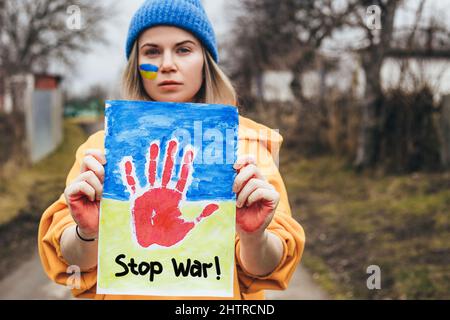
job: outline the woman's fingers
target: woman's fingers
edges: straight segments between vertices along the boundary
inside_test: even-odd
[[[233,192],[238,193],[251,178],[254,177],[261,180],[265,180],[265,179],[258,168],[255,164],[249,164],[239,170],[240,171],[236,177],[233,186]]]
[[[82,161],[81,165],[80,174],[68,187],[66,190],[67,198],[66,200],[70,200],[71,197],[82,194],[87,196],[90,201],[100,200],[103,192],[104,172],[105,174],[103,165],[106,164],[106,159],[103,152],[98,149],[89,149],[85,151],[85,156]]]
[[[100,200],[102,196],[103,190],[103,185],[102,183],[97,176],[93,171],[86,171],[78,176],[74,181],[77,182],[85,181],[86,182],[95,190],[95,196],[96,200]]]
[[[88,171],[92,171],[97,176],[99,180],[103,183],[104,179],[104,169],[103,165],[99,162],[97,158],[96,158],[92,155],[88,155],[83,158],[81,166],[81,171],[80,169],[81,174]]]
[[[254,178],[250,179],[239,193],[237,198],[236,205],[240,209],[246,202],[250,194],[254,192],[256,189],[260,188],[273,190],[273,189],[272,185],[271,185],[265,181],[264,181],[257,179]]]
[[[85,156],[90,155],[97,159],[97,162],[98,160],[100,164],[105,165],[106,163],[106,159],[105,155],[103,151],[99,149],[89,149],[85,150]]]
[[[276,190],[272,190],[268,189],[259,188],[257,189],[251,193],[247,199],[247,204],[245,204],[249,207],[255,203],[259,201],[264,200],[273,203],[274,208],[278,205],[279,199],[279,194]]]
[[[233,167],[236,170],[240,170],[240,169],[248,164],[256,164],[256,160],[254,156],[252,155],[242,155],[238,157]]]
[[[91,202],[95,201],[95,189],[85,181],[78,181],[69,185],[67,189],[66,190],[66,197],[69,204],[72,197],[82,194],[88,197]]]

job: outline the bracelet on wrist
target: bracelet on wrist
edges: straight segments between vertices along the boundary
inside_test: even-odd
[[[96,238],[90,239],[86,239],[81,236],[79,232],[79,227],[77,224],[76,229],[76,233],[79,238],[83,241],[87,242],[91,242],[96,240]]]

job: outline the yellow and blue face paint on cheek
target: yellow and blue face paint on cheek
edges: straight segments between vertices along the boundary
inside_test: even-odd
[[[155,80],[156,79],[159,68],[157,66],[150,64],[141,64],[139,68],[140,73],[143,78],[151,80]]]

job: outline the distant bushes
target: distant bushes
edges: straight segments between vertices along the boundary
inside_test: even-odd
[[[381,129],[382,136],[382,140],[380,155],[385,167],[390,171],[399,172],[410,172],[420,170],[436,170],[441,168],[440,158],[441,144],[438,137],[438,131],[437,122],[434,118],[434,114],[438,113],[438,108],[434,106],[432,92],[426,87],[417,92],[407,93],[398,90],[394,90],[387,93],[383,106],[384,108],[384,122]]]
[[[10,117],[3,113],[0,113],[0,166],[6,162],[9,158],[12,151],[12,147],[14,142],[13,129],[13,124],[11,121]]]
[[[439,107],[434,104],[432,92],[429,88],[425,87],[414,92],[406,92],[399,89],[394,89],[384,93],[384,97],[380,98],[381,121],[378,125],[379,142],[377,151],[378,157],[377,168],[389,173],[405,173],[423,170],[428,171],[439,170],[443,168],[441,153],[443,149],[443,143],[450,143],[439,138],[439,125],[442,115]],[[356,156],[362,119],[361,108],[361,101],[353,98],[351,94],[345,95],[341,93],[334,92],[323,99],[321,103],[313,101],[307,106],[303,106],[293,103],[278,103],[274,102],[258,104],[249,115],[268,125],[273,128],[278,128],[285,139],[285,147],[297,149],[303,156],[314,156],[332,154],[346,158],[351,164]]]

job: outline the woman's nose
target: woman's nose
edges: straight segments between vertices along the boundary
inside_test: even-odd
[[[176,70],[176,65],[173,57],[171,52],[165,52],[163,56],[163,59],[161,68],[161,72],[168,72]]]

